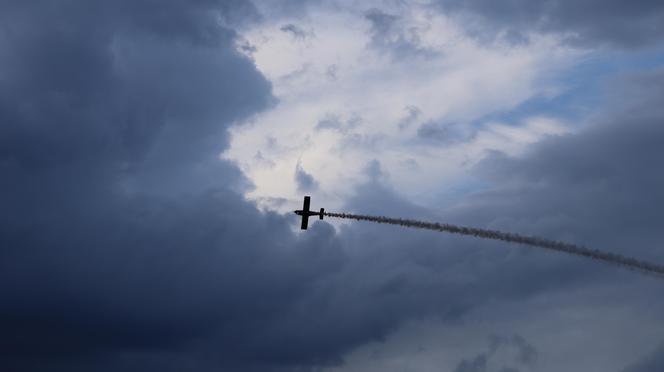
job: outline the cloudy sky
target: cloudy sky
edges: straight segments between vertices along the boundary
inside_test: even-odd
[[[619,372],[661,372],[664,368],[664,281],[584,259],[502,243],[358,222],[316,221],[304,232],[292,210],[301,206],[302,194],[312,195],[313,208],[432,220],[547,237],[664,264],[664,2],[653,0],[253,0],[60,0],[0,0],[0,369],[4,371],[188,371]]]

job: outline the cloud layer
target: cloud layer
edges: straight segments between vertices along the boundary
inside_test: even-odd
[[[590,0],[572,1],[559,0],[511,1],[473,0],[469,1],[447,0],[438,1],[443,10],[466,16],[466,20],[475,24],[469,27],[471,31],[484,39],[495,38],[496,31],[515,42],[527,41],[529,32],[551,32],[563,34],[570,44],[585,47],[594,47],[598,44],[607,44],[624,48],[633,48],[662,43],[661,37],[664,21],[664,6],[661,2],[654,0],[627,2],[619,0],[605,1]],[[481,17],[479,21],[473,22],[473,16]]]
[[[663,228],[658,207],[664,204],[662,173],[664,74],[659,70],[627,76],[610,87],[616,94],[585,127],[570,131],[553,118],[528,117],[516,124],[491,120],[475,126],[480,116],[512,107],[541,93],[539,61],[568,61],[567,49],[544,37],[519,50],[504,45],[489,49],[468,38],[442,15],[378,5],[321,15],[315,2],[288,1],[274,6],[274,15],[243,1],[63,1],[5,1],[0,4],[0,330],[0,369],[14,371],[212,371],[371,370],[393,365],[389,356],[354,357],[368,345],[418,344],[426,331],[404,334],[415,321],[476,331],[480,347],[462,336],[434,335],[431,343],[471,345],[422,370],[482,368],[501,361],[502,350],[517,352],[505,368],[532,368],[542,372],[611,362],[615,370],[644,371],[659,364],[661,350],[643,355],[662,339],[655,326],[663,322],[660,283],[572,258],[537,253],[502,244],[356,224],[336,226],[317,220],[306,233],[298,233],[296,216],[260,210],[245,195],[269,181],[283,194],[268,195],[284,209],[292,209],[283,197],[300,191],[315,191],[342,207],[354,211],[441,220],[567,240],[660,262]],[[454,161],[471,159],[465,168],[480,182],[447,206],[420,207],[407,198],[409,184],[439,186],[443,154]],[[486,348],[486,330],[476,330],[481,323],[507,328],[489,346],[484,362],[471,356]],[[243,173],[237,165],[254,161],[271,174]],[[459,43],[436,50],[437,29]],[[220,152],[245,144],[233,162],[220,158]],[[350,174],[341,178],[328,154],[336,154]],[[437,148],[450,137],[465,143],[451,152]],[[421,361],[440,355],[430,348],[417,355]],[[329,57],[336,49],[348,52],[349,59]],[[435,75],[441,60],[452,75]],[[258,132],[239,141],[228,133]],[[487,94],[479,101],[467,93],[478,89]],[[451,89],[460,81],[474,86],[470,90]],[[283,45],[298,53],[272,54]],[[633,22],[649,18],[638,7]],[[320,19],[313,30],[302,18]],[[368,105],[392,97],[384,107]],[[438,91],[446,100],[426,99]],[[565,335],[574,330],[578,343]]]

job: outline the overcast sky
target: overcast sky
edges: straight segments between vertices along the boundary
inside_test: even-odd
[[[0,0],[0,371],[183,371],[626,372],[664,371],[664,280],[580,258],[502,243],[360,222],[312,221],[304,232],[292,210],[301,207],[303,194],[312,195],[312,208],[430,220],[547,237],[664,264],[664,2],[655,0],[369,0],[116,0]]]

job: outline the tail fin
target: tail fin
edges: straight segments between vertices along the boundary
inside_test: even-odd
[[[324,212],[324,208],[321,208],[320,211],[319,219],[322,220],[323,220]]]

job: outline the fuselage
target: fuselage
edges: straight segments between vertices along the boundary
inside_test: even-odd
[[[295,210],[294,213],[301,216],[305,215],[308,216],[316,216],[320,215],[320,212],[308,211],[299,210]]]
[[[303,203],[303,210],[295,210],[294,213],[302,217],[301,229],[306,230],[308,225],[308,218],[311,216],[318,216],[322,220],[324,216],[324,208],[321,208],[319,212],[311,211],[310,208],[310,196],[305,196]]]

